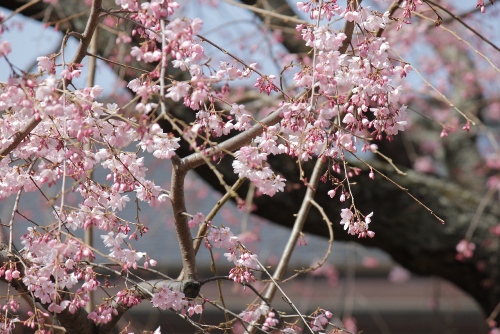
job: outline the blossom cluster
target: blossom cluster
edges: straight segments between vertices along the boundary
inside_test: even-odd
[[[100,285],[91,266],[82,264],[82,260],[95,257],[90,249],[74,238],[67,238],[66,242],[62,242],[51,233],[42,233],[34,228],[29,228],[29,232],[22,237],[21,241],[24,247],[22,251],[23,259],[29,265],[24,268],[24,275],[21,280],[28,289],[41,303],[48,304],[50,312],[59,313],[67,307],[72,314],[79,308],[84,307],[88,301],[88,293],[97,289]],[[62,300],[63,289],[70,289],[75,286],[79,286],[71,300]],[[5,272],[5,279],[19,278],[18,271],[14,269],[12,273]]]
[[[341,220],[340,224],[344,225],[344,229],[348,231],[348,234],[354,235],[358,235],[358,238],[364,238],[368,237],[372,238],[376,235],[373,231],[369,230],[369,225],[371,221],[371,217],[373,216],[373,212],[364,217],[364,221],[359,218],[360,214],[357,210],[355,215],[350,208],[346,209],[341,209],[341,216],[342,220]]]
[[[385,133],[389,138],[403,130],[406,123],[406,107],[398,105],[401,94],[401,87],[393,83],[396,78],[406,76],[410,68],[408,64],[402,63],[394,63],[391,56],[389,43],[383,37],[368,36],[358,42],[359,54],[355,55],[341,54],[338,50],[347,36],[343,33],[337,33],[327,26],[313,27],[301,25],[297,27],[301,32],[306,44],[316,48],[317,52],[316,65],[314,69],[306,67],[296,74],[295,78],[298,86],[309,87],[312,83],[311,71],[314,71],[314,81],[320,93],[336,102],[330,106],[334,108],[342,107],[344,114],[342,121],[346,129],[354,132],[368,130],[380,140]],[[361,10],[358,16],[352,18],[356,23],[371,22],[364,26],[369,31],[385,27],[385,22],[378,22],[375,16],[366,14],[366,10]],[[368,112],[373,115],[374,119],[368,118]],[[333,116],[339,112],[334,111],[329,113]],[[324,126],[328,127],[330,123],[324,122]],[[322,108],[315,111],[320,113]],[[323,125],[316,122],[316,126]]]
[[[260,268],[257,255],[249,252],[248,250],[238,243],[238,238],[232,233],[228,227],[217,228],[212,225],[207,237],[207,245],[228,250],[224,255],[228,261],[234,263],[235,267],[230,270],[229,274],[229,278],[236,282],[242,283],[256,281],[251,271]]]
[[[223,227],[219,228],[212,225],[206,238],[208,244],[212,247],[212,246],[217,248],[230,249],[236,246],[238,239],[232,232],[229,227]]]
[[[260,267],[258,260],[258,256],[249,252],[241,247],[238,247],[223,255],[229,260],[227,261],[235,263],[235,267],[230,270],[229,278],[236,282],[242,283],[255,281],[255,278],[252,273],[251,270],[259,269]]]
[[[457,253],[456,258],[461,261],[467,259],[472,258],[476,245],[472,242],[469,241],[465,239],[463,239],[456,245],[456,249]]]
[[[236,158],[233,163],[234,170],[240,178],[243,177],[247,178],[254,183],[258,190],[264,194],[272,196],[279,191],[283,191],[284,189],[286,179],[278,175],[277,176],[267,163],[267,155],[269,154],[258,147],[248,146],[243,147],[235,153]]]
[[[0,58],[8,56],[11,52],[12,50],[12,46],[10,42],[8,41],[3,41],[0,39]],[[3,22],[5,18],[5,14],[1,11],[0,12],[0,38],[5,29],[5,27]]]
[[[233,165],[235,173],[252,181],[260,192],[271,196],[285,188],[285,179],[275,174],[267,164],[268,154],[286,154],[304,161],[308,160],[315,156],[344,159],[344,152],[356,152],[357,136],[362,137],[367,133],[380,140],[385,135],[389,140],[399,132],[404,130],[407,123],[406,105],[399,105],[402,87],[396,83],[410,71],[410,66],[406,63],[396,60],[386,39],[376,35],[376,31],[385,27],[389,20],[388,13],[380,15],[366,8],[343,8],[334,1],[318,8],[316,2],[298,3],[298,9],[310,13],[311,17],[330,20],[336,15],[343,17],[346,21],[355,23],[366,31],[365,35],[357,40],[358,52],[351,54],[340,50],[347,37],[344,33],[335,32],[330,25],[298,25],[297,29],[307,45],[315,49],[316,53],[314,69],[308,65],[303,65],[301,70],[294,75],[294,82],[297,88],[315,89],[325,101],[312,105],[307,101],[283,102],[280,107],[282,119],[279,124],[271,126],[254,139],[251,145],[239,149],[235,154]],[[332,132],[332,125],[340,116],[342,128]],[[265,79],[259,79],[260,90]],[[371,149],[370,145],[365,145],[364,149]]]
[[[110,248],[109,258],[116,260],[120,263],[125,270],[132,267],[136,270],[138,266],[137,261],[138,261],[147,255],[145,252],[139,252],[133,249],[127,248],[124,244],[124,239],[127,237],[125,233],[120,232],[115,235],[115,233],[111,231],[106,235],[101,235],[101,239],[102,239],[105,246]],[[146,263],[149,262],[153,267],[156,263],[155,261],[146,257]]]
[[[279,320],[276,316],[275,312],[269,308],[269,306],[265,304],[261,304],[258,306],[253,306],[246,310],[240,313],[239,316],[245,321],[251,323],[257,321],[261,316],[265,316],[265,320],[262,326],[262,331],[268,331],[272,328],[276,328],[279,322]]]
[[[401,103],[402,88],[399,82],[410,70],[410,66],[392,53],[390,43],[377,33],[389,23],[389,15],[349,3],[345,9],[336,2],[299,2],[296,6],[319,24],[300,24],[295,28],[307,47],[311,47],[314,60],[291,66],[300,70],[293,74],[293,87],[278,88],[277,75],[258,73],[256,63],[247,64],[236,58],[212,64],[205,51],[204,38],[198,36],[203,26],[202,19],[171,18],[179,4],[171,0],[114,0],[128,20],[136,23],[131,34],[142,41],[131,48],[129,58],[143,64],[152,64],[154,69],[128,81],[127,86],[136,97],[132,112],[123,110],[115,103],[100,103],[103,90],[99,85],[78,89],[70,83],[85,71],[81,63],[57,63],[55,56],[37,57],[37,75],[16,75],[0,85],[0,150],[8,152],[0,161],[0,200],[22,191],[29,192],[71,181],[72,185],[63,189],[77,194],[76,205],[65,203],[63,194],[59,206],[55,205],[53,225],[42,231],[31,227],[22,238],[23,276],[18,265],[10,263],[0,269],[0,275],[7,281],[21,279],[30,293],[55,314],[67,309],[72,313],[88,304],[90,293],[101,285],[89,261],[95,258],[94,250],[72,235],[70,231],[98,229],[104,246],[110,251],[104,255],[125,272],[138,267],[141,260],[146,268],[157,263],[145,253],[134,249],[128,241],[148,233],[148,227],[140,223],[127,221],[119,216],[130,202],[139,201],[156,207],[168,201],[170,195],[151,179],[143,158],[148,153],[158,159],[173,159],[183,137],[194,149],[203,153],[212,143],[211,138],[249,130],[260,121],[244,106],[230,96],[229,83],[259,75],[252,83],[256,90],[265,95],[280,93],[285,98],[279,104],[279,121],[268,125],[234,153],[233,169],[240,178],[248,178],[261,194],[272,196],[285,190],[287,180],[272,169],[269,156],[284,154],[303,162],[318,157],[332,160],[332,171],[340,175],[346,154],[357,152],[360,141],[366,136],[391,139],[407,126],[406,106]],[[207,221],[209,229],[205,239],[207,247],[224,248],[226,259],[234,264],[228,276],[233,281],[246,284],[255,280],[252,271],[261,268],[257,256],[243,247],[228,227],[216,227]],[[194,121],[176,134],[166,132],[152,120],[161,111],[163,117],[171,117],[165,99],[182,103],[194,113]],[[131,308],[142,301],[132,289],[123,289],[111,300],[105,301],[89,314],[89,318],[100,324],[110,322],[118,313],[114,302]],[[203,306],[187,301],[183,293],[161,288],[150,298],[154,307],[193,314],[202,312]],[[369,227],[373,213],[363,216],[353,206],[341,212],[341,222],[349,234],[372,238],[375,234]],[[265,317],[262,329],[266,332],[279,324],[277,314],[264,304],[240,314],[246,322]],[[331,22],[336,16],[363,30],[353,37],[334,29]],[[314,331],[323,330],[332,314],[326,311],[315,316],[311,324]],[[185,76],[176,80],[162,74],[167,66],[185,72]],[[406,1],[403,6],[406,21],[421,1]],[[10,42],[0,40],[0,58],[8,57],[12,50]],[[99,168],[106,172],[106,180],[98,183],[88,175]],[[192,228],[205,222],[205,217],[199,212],[187,224]],[[303,89],[311,94],[294,100],[286,94]],[[68,298],[61,298],[64,289],[73,289]],[[118,40],[131,43],[131,37],[121,35]],[[375,150],[376,146],[364,143],[364,150]],[[9,331],[10,322],[1,321],[5,331]],[[350,197],[344,190],[340,198],[342,202]],[[14,311],[19,307],[11,302],[8,306]],[[65,237],[62,228],[69,232]]]
[[[313,331],[318,331],[324,329],[328,324],[330,317],[331,319],[333,315],[331,312],[327,311],[322,311],[324,312],[319,312],[313,319],[310,324]]]
[[[480,8],[480,9],[482,13],[485,13],[486,9],[485,11],[485,5],[484,0],[477,0],[476,8]],[[492,5],[494,1],[492,0],[490,0],[490,2]]]
[[[160,288],[159,291],[154,293],[151,301],[154,307],[159,308],[163,310],[170,308],[174,310],[178,311],[184,308],[189,303],[185,299],[184,293],[177,291],[173,291],[169,289],[165,288]]]

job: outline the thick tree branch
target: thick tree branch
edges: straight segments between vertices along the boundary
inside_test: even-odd
[[[255,138],[263,132],[265,127],[273,125],[279,122],[282,118],[281,114],[283,107],[279,107],[274,111],[256,124],[250,129],[240,133],[203,152],[198,152],[190,155],[182,159],[182,168],[187,171],[195,168],[205,163],[206,158],[210,158],[220,153],[230,152],[234,151],[251,142],[251,140]],[[293,97],[293,101],[298,101],[307,94],[309,90],[305,90]]]
[[[152,295],[162,289],[167,289],[184,293],[185,296],[189,298],[196,298],[200,292],[201,284],[197,281],[189,279],[181,281],[175,280],[155,279],[157,280],[149,280],[136,284],[133,290],[136,296],[142,299],[150,299]],[[96,334],[107,334],[111,333],[120,319],[131,307],[125,306],[116,302],[115,298],[113,298],[113,307],[117,310],[117,314],[113,315],[112,320],[108,323],[99,325]]]
[[[189,169],[184,168],[182,161],[175,155],[172,159],[172,166],[171,189],[170,195],[174,216],[174,220],[182,258],[183,268],[183,276],[188,279],[196,280],[197,278],[196,261],[192,238],[186,214],[186,208],[184,192],[184,183],[185,177]],[[183,279],[180,276],[179,279]]]

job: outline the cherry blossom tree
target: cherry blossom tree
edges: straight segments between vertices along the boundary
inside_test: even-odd
[[[125,312],[143,302],[161,310],[171,309],[201,332],[239,327],[250,332],[353,332],[350,326],[333,324],[333,313],[319,305],[314,314],[303,314],[281,288],[283,283],[303,273],[321,268],[328,256],[290,277],[285,276],[293,252],[304,231],[342,240],[353,240],[388,251],[400,264],[417,273],[438,275],[451,281],[478,300],[493,331],[499,314],[498,233],[498,146],[491,125],[498,121],[498,49],[490,22],[497,12],[481,0],[463,8],[444,1],[347,2],[319,0],[292,4],[282,1],[228,3],[247,9],[260,19],[264,33],[286,48],[279,72],[263,73],[261,65],[225,49],[204,36],[203,19],[183,16],[182,4],[168,0],[12,1],[4,5],[15,14],[0,14],[0,33],[19,15],[34,16],[66,33],[58,53],[36,57],[37,70],[30,74],[15,67],[9,57],[13,46],[0,34],[0,60],[9,63],[12,75],[0,87],[0,197],[15,198],[10,221],[1,224],[0,278],[7,286],[0,326],[8,334],[21,325],[43,333],[63,329],[70,333],[110,333]],[[231,199],[243,208],[291,229],[288,242],[276,266],[270,268],[216,214]],[[131,240],[150,237],[149,226],[141,221],[141,210],[171,206],[183,266],[176,279],[154,269],[158,260],[131,245]],[[102,89],[92,81],[95,65],[82,66],[83,58],[104,60],[122,76],[131,97],[126,101],[102,101]],[[187,211],[185,177],[193,169],[223,195],[211,212]],[[202,297],[208,282],[227,280],[254,292],[256,301],[244,310],[228,310],[222,302]],[[219,248],[225,256],[213,263],[232,262],[230,271],[202,279],[197,273],[196,252],[210,252]],[[26,216],[18,207],[25,193],[36,193],[53,211],[49,220]],[[171,167],[171,185],[165,189],[152,178],[143,160],[150,155]],[[226,315],[226,324],[207,325],[196,316],[211,304]],[[118,277],[118,291],[100,300],[93,300],[94,291],[110,289],[109,274]],[[288,300],[293,312],[275,309],[274,298],[279,291]],[[14,239],[14,224],[21,219],[31,224],[19,240]],[[80,47],[72,57],[64,54],[68,38],[78,38]],[[123,209],[135,202],[138,208],[135,220],[123,218]],[[93,243],[77,236],[80,230],[101,236]],[[73,82],[84,72],[90,77],[87,85],[80,87]],[[478,137],[488,139],[488,148],[478,148]],[[55,198],[47,198],[45,190],[58,188]],[[98,180],[92,173],[103,170],[107,180]],[[30,310],[20,310],[21,298]],[[100,242],[108,251],[98,251]]]

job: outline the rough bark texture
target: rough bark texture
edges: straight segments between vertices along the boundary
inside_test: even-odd
[[[477,152],[472,155],[464,155],[463,144],[469,151],[475,151],[470,139],[451,139],[446,155],[447,159],[462,162],[465,156],[467,163],[464,172],[457,171],[446,180],[409,171],[407,176],[398,175],[391,168],[381,164],[378,168],[402,187],[406,188],[446,222],[443,226],[427,211],[401,190],[377,174],[374,181],[368,179],[366,172],[357,179],[358,185],[353,186],[353,192],[357,207],[364,213],[375,212],[372,225],[376,238],[359,240],[364,245],[378,247],[389,253],[394,259],[416,274],[440,276],[454,283],[475,298],[488,316],[500,299],[500,282],[498,270],[499,242],[491,236],[489,228],[497,224],[500,218],[500,209],[496,203],[487,205],[472,239],[477,247],[472,259],[464,261],[455,260],[456,245],[462,239],[484,194],[480,187],[473,190],[470,186],[472,165],[479,164]],[[262,196],[255,198],[256,209],[255,213],[283,226],[291,226],[306,189],[299,180],[297,165],[289,158],[279,156],[269,160],[274,168],[288,180],[288,190],[273,197]],[[325,195],[329,187],[320,185],[316,199],[334,223],[336,240],[356,240],[345,233],[338,222],[340,209],[346,207]],[[319,213],[312,209],[305,225],[305,232],[326,236],[328,232]],[[410,165],[401,146],[383,146],[384,153],[405,165]],[[237,179],[231,166],[231,159],[225,158],[216,167],[224,174],[226,183],[231,185]],[[223,191],[219,181],[208,167],[202,166],[196,170],[213,188]],[[66,1],[75,4],[52,10],[50,20],[55,20],[62,10],[66,16],[83,10],[77,4],[84,5],[79,1]],[[109,53],[109,46],[115,38],[104,33],[100,35],[100,53],[105,56]],[[43,12],[48,5],[44,3],[39,3],[25,11],[30,16]],[[175,116],[188,122],[192,112],[185,112],[182,106],[175,106]],[[14,9],[27,2],[16,0],[1,4],[7,8]],[[192,153],[185,142],[178,153],[182,156]],[[243,185],[238,192],[241,197],[245,198],[248,187]],[[285,46],[295,52],[292,40],[287,37]],[[312,163],[305,164],[305,175],[309,176]],[[78,27],[78,18],[65,23]],[[284,1],[268,1],[272,4],[286,6]]]

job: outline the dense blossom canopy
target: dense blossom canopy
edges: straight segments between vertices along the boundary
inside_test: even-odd
[[[428,1],[397,1],[384,13],[355,1],[321,1],[298,2],[295,7],[311,19],[296,25],[297,37],[310,52],[279,73],[260,73],[259,64],[249,63],[216,46],[226,58],[208,57],[206,49],[215,46],[203,36],[203,19],[181,17],[179,3],[169,0],[115,0],[115,9],[106,9],[100,0],[84,2],[91,8],[85,33],[71,33],[81,40],[80,48],[72,61],[65,57],[63,44],[60,54],[37,57],[37,73],[20,72],[12,66],[13,73],[5,83],[0,83],[0,199],[17,196],[24,192],[42,192],[47,187],[60,187],[60,194],[51,202],[53,217],[49,225],[30,227],[21,238],[22,249],[14,251],[11,232],[7,258],[0,271],[3,280],[16,287],[24,287],[27,297],[53,314],[76,314],[86,307],[92,307],[87,317],[98,326],[116,322],[124,311],[147,299],[157,308],[191,316],[202,313],[208,300],[188,295],[186,280],[197,280],[191,229],[200,228],[199,239],[208,250],[219,248],[232,267],[225,278],[246,286],[256,282],[257,271],[268,272],[259,259],[230,228],[199,212],[186,212],[182,184],[186,172],[202,164],[215,164],[224,156],[231,155],[233,171],[241,179],[248,179],[255,186],[257,196],[271,196],[287,191],[288,180],[271,166],[271,156],[288,155],[300,166],[310,160],[317,160],[316,174],[326,166],[327,173],[317,176],[299,175],[309,192],[303,204],[307,213],[319,182],[327,183],[331,200],[346,204],[332,221],[359,238],[374,238],[377,212],[358,211],[351,187],[362,170],[347,161],[363,153],[378,153],[378,142],[390,141],[411,126],[405,90],[412,67],[394,47],[399,31],[403,39],[410,35],[412,19]],[[86,70],[81,63],[100,17],[112,18],[116,28],[131,22],[134,28],[119,35],[117,43],[133,43],[127,59],[148,69],[130,79],[126,85],[134,97],[125,105],[103,102],[101,86],[76,87],[72,82]],[[141,267],[147,269],[156,265],[158,260],[130,245],[129,240],[148,237],[149,226],[138,221],[128,221],[121,216],[123,209],[135,202],[155,207],[172,204],[183,261],[183,275],[177,280],[166,279],[163,285],[141,285],[130,272]],[[280,327],[283,333],[299,333],[296,323],[284,321],[270,303],[272,296],[259,297],[262,303],[249,306],[237,316],[243,322],[267,332]],[[10,334],[18,321],[41,332],[49,332],[38,306],[28,315],[19,313],[17,297],[11,292],[5,305],[0,328]],[[232,93],[242,81],[261,95],[274,97],[275,105],[266,115],[254,113]],[[114,297],[89,305],[91,293],[107,284],[96,271],[97,266],[125,276],[125,283]],[[148,153],[158,159],[171,159],[173,167],[172,188],[165,189],[152,178],[145,163]],[[298,316],[309,330],[322,333],[331,324],[332,312],[319,308],[311,317]],[[72,233],[93,228],[101,237],[97,240],[108,250],[104,255]],[[177,120],[168,109],[178,102],[195,114],[195,119],[188,124]],[[464,239],[457,247],[460,259],[472,257],[475,245]],[[0,58],[10,64],[11,44],[0,35]],[[176,153],[182,142],[188,142],[193,153],[182,160]],[[99,169],[105,171],[106,181],[97,181],[91,174]],[[7,29],[7,17],[0,12],[0,33]],[[464,114],[460,121],[468,131],[473,119]],[[167,133],[159,124],[160,119],[169,122],[173,131]],[[283,87],[282,75],[292,78],[292,85]],[[367,173],[373,179],[378,171],[368,164]],[[99,256],[113,265],[99,265],[95,260]],[[77,203],[69,203],[69,194],[77,194]],[[292,244],[299,242],[300,228],[292,238]],[[168,69],[178,71],[176,77],[166,75]],[[235,190],[224,184],[231,197]],[[484,0],[476,4],[484,12]],[[442,137],[451,130],[443,126]],[[58,1],[43,1],[56,7]]]

